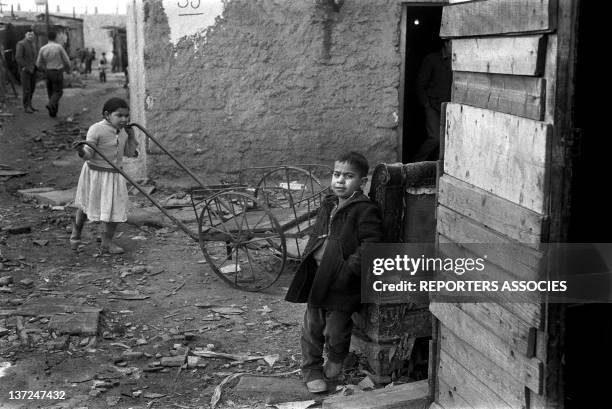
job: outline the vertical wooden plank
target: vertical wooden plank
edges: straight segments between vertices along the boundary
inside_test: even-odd
[[[549,242],[567,242],[569,233],[571,187],[573,165],[571,152],[575,137],[573,130],[574,125],[572,115],[574,102],[575,82],[575,69],[577,50],[578,33],[577,26],[579,1],[569,0],[559,0],[555,68],[554,134],[552,139],[550,195],[550,208],[551,224]],[[546,352],[545,390],[546,408],[556,408],[563,407],[564,397],[564,388],[562,376],[562,362],[564,350],[565,325],[564,320],[566,306],[561,304],[548,304],[546,333],[548,338]]]

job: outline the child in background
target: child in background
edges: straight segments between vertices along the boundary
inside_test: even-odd
[[[331,183],[332,194],[325,198],[318,212],[315,224],[304,252],[304,257],[296,273],[285,298],[288,302],[307,303],[301,337],[302,359],[302,375],[308,389],[312,394],[327,391],[326,379],[334,379],[340,374],[343,362],[349,351],[352,326],[351,314],[359,309],[361,302],[361,266],[360,245],[366,242],[379,242],[382,238],[382,221],[378,207],[363,194],[362,189],[366,182],[369,166],[366,158],[358,152],[350,152],[339,157],[335,162]],[[324,366],[323,351],[327,346],[327,361]]]
[[[79,156],[86,160],[83,166],[78,183],[75,201],[77,209],[70,239],[71,248],[77,249],[80,243],[82,229],[85,222],[88,218],[93,221],[101,221],[104,229],[102,236],[101,251],[119,255],[125,251],[112,241],[118,223],[127,221],[128,194],[125,178],[87,145],[80,145]],[[118,98],[111,98],[104,105],[102,110],[103,120],[94,124],[89,128],[86,139],[117,167],[121,169],[123,157],[138,157],[137,144],[133,131],[125,128],[129,118],[129,107],[125,100]]]

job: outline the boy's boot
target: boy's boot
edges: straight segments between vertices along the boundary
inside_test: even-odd
[[[321,393],[327,391],[327,383],[322,379],[314,379],[305,383],[309,392],[314,393]]]
[[[337,378],[340,374],[342,370],[342,366],[343,366],[342,362],[338,363],[333,362],[328,360],[325,364],[324,367],[324,374],[327,379],[333,379]]]

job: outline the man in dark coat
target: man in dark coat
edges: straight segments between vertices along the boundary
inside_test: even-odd
[[[35,35],[32,28],[25,33],[25,37],[17,43],[16,48],[15,58],[18,65],[23,93],[23,104],[24,112],[28,113],[32,113],[37,110],[32,105],[32,98],[36,85],[36,69],[35,65],[37,56],[37,51],[35,43]]]
[[[414,155],[412,161],[417,162],[431,160],[437,160],[436,154],[439,150],[440,138],[441,103],[450,101],[451,95],[452,77],[451,44],[449,40],[438,42],[439,51],[427,55],[424,59],[417,77],[415,85],[418,99],[424,110],[425,115],[426,137],[419,149]]]
[[[352,326],[351,314],[359,309],[361,294],[361,262],[360,245],[367,242],[379,242],[382,237],[382,224],[379,208],[362,193],[362,186],[367,182],[368,162],[361,154],[353,152],[340,156],[335,164],[331,185],[333,193],[324,199],[304,253],[304,259],[300,265],[285,297],[287,301],[307,304],[301,338],[302,356],[302,374],[307,387],[313,393],[323,392],[328,389],[325,380],[337,377],[342,369],[342,363],[349,350]],[[323,348],[326,343],[328,352],[328,360],[323,367]]]

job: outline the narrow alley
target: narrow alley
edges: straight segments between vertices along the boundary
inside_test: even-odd
[[[0,176],[0,257],[0,407],[13,408],[47,407],[127,408],[132,407],[208,407],[216,386],[231,374],[280,375],[296,379],[300,360],[298,339],[302,310],[300,305],[285,303],[282,299],[290,274],[285,273],[278,284],[263,293],[248,293],[230,288],[209,271],[198,245],[170,223],[138,193],[130,196],[133,207],[129,223],[120,225],[117,242],[127,250],[123,256],[100,255],[98,251],[98,227],[94,222],[86,224],[83,245],[75,253],[67,243],[74,210],[70,207],[82,162],[71,148],[71,143],[85,135],[88,126],[98,120],[103,101],[112,96],[125,97],[123,75],[115,74],[104,84],[85,79],[85,88],[66,88],[58,118],[49,118],[46,113],[25,114],[12,103],[14,116],[3,116],[1,134],[2,170],[21,170],[28,173],[20,176]],[[13,391],[57,391],[53,399],[18,400]],[[223,394],[223,401],[252,402],[255,396],[265,401],[267,390],[258,394],[250,392],[248,398]],[[153,195],[161,199],[175,193],[176,189],[159,183]],[[33,100],[34,107],[44,107],[45,92],[40,83]],[[54,192],[35,197],[18,191],[45,187]]]

